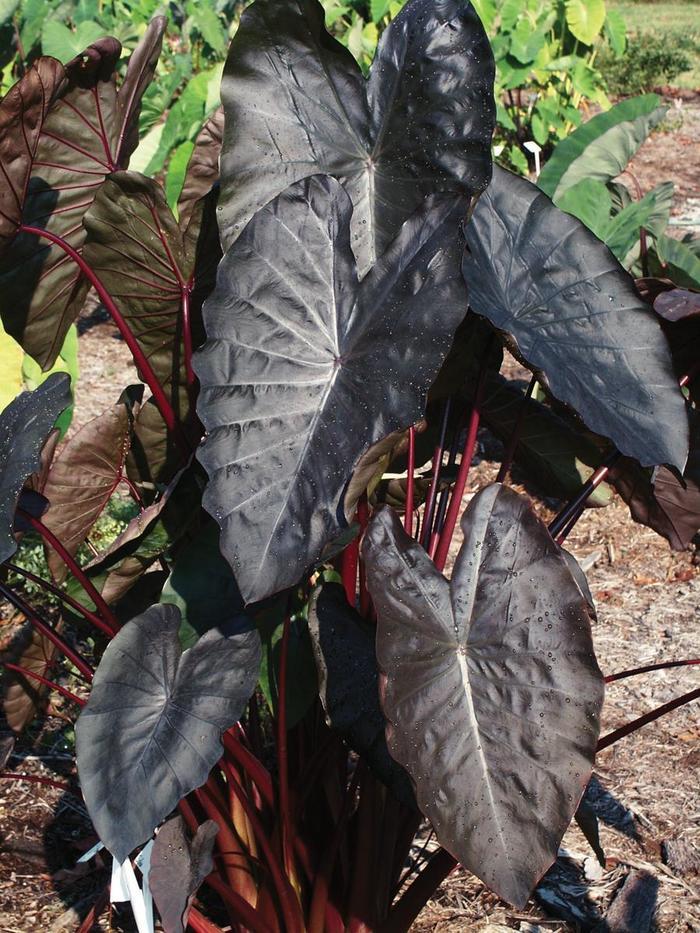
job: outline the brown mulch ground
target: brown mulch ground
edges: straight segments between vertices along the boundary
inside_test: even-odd
[[[663,933],[700,932],[700,717],[697,701],[646,727],[599,755],[589,796],[600,820],[602,842],[607,858],[605,870],[599,870],[581,833],[575,828],[566,833],[559,858],[524,911],[515,910],[500,902],[476,879],[460,869],[447,879],[412,928],[419,933],[486,931],[490,933],[593,930],[613,904],[605,929],[643,933],[648,927],[613,918],[623,895],[636,882],[654,901],[654,929]],[[691,551],[675,555],[656,534],[632,522],[624,505],[617,499],[609,508],[586,512],[567,544],[578,559],[590,564],[587,574],[599,611],[593,634],[600,665],[605,673],[659,661],[700,656],[700,570]],[[30,782],[0,781],[0,933],[71,932],[108,880],[108,872],[82,871],[75,864],[91,829],[78,799],[58,788]],[[674,235],[683,235],[700,204],[700,107],[693,101],[671,111],[666,130],[645,143],[632,166],[645,191],[669,177],[677,183]],[[127,350],[112,325],[96,312],[81,321],[81,377],[78,387],[74,430],[115,401],[122,386],[137,378]],[[604,733],[699,685],[698,667],[653,673],[609,686],[603,717]],[[36,739],[38,752],[23,744],[9,763],[11,770],[62,783],[73,774],[59,720],[51,719]],[[472,474],[470,493],[495,477],[496,467],[482,448],[483,458]],[[128,912],[104,917],[98,929],[131,929]]]

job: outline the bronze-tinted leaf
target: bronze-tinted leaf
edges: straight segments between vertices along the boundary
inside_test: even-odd
[[[161,52],[163,39],[167,26],[167,17],[158,14],[152,19],[143,36],[130,57],[124,79],[118,91],[116,117],[119,128],[115,151],[116,153],[115,164],[122,168],[127,168],[129,159],[139,142],[139,119],[143,96],[153,79]]]
[[[503,898],[522,908],[537,882],[555,858],[561,838],[575,812],[589,778],[598,737],[604,683],[593,653],[590,625],[593,612],[564,554],[524,499],[508,488],[495,484],[478,492],[462,517],[463,542],[450,583],[439,573],[422,548],[406,534],[396,514],[386,507],[372,518],[363,546],[368,585],[377,613],[377,658],[384,675],[381,692],[390,752],[412,775],[420,809],[431,820],[442,845]]]
[[[119,309],[165,391],[178,419],[193,438],[193,447],[200,436],[191,403],[192,390],[187,383],[184,326],[184,304],[192,311],[190,301],[195,285],[195,268],[204,204],[198,204],[185,231],[180,228],[167,204],[164,193],[155,181],[133,172],[117,172],[106,181],[84,218],[87,237],[83,252],[85,259],[98,274]],[[152,481],[170,480],[173,476],[164,476],[165,464],[183,467],[183,449],[177,449],[171,431],[169,436],[159,412],[153,403],[146,403],[136,419],[135,456],[143,461],[142,475],[148,473]],[[190,313],[188,317],[192,346],[197,347],[203,339],[200,315]]]
[[[70,439],[52,465],[43,492],[50,504],[43,521],[62,543],[71,555],[75,556],[122,479],[125,459],[130,445],[135,400],[125,395],[119,402],[88,423]],[[47,560],[54,579],[61,583],[66,577],[68,570],[54,549],[48,549]]]
[[[18,83],[14,85],[0,101],[0,253],[13,238],[22,220],[22,209],[36,151],[44,121],[53,102],[63,89],[66,79],[64,68],[58,61],[52,58],[45,57],[37,60]]]
[[[65,67],[67,82],[45,116],[32,154],[31,171],[22,206],[22,227],[46,233],[20,232],[6,251],[0,265],[3,321],[5,328],[44,369],[50,368],[59,353],[69,327],[81,309],[89,286],[79,269],[62,246],[49,238],[60,238],[70,248],[80,253],[84,240],[83,218],[108,175],[126,164],[134,138],[141,97],[153,68],[160,26],[155,23],[132,55],[135,64],[128,70],[123,90],[117,90],[115,67],[121,53],[120,43],[114,38],[101,38]]]
[[[204,124],[195,142],[195,146],[189,161],[182,191],[178,203],[178,216],[181,227],[187,227],[196,203],[207,194],[219,180],[219,161],[222,143],[224,124],[224,112],[221,106]]]
[[[49,697],[49,689],[33,678],[13,671],[6,671],[3,678],[3,689],[2,708],[8,724],[12,730],[18,733],[23,731],[46,707]],[[9,648],[3,654],[3,660],[18,665],[30,672],[45,677],[50,677],[51,670],[57,658],[57,648],[48,638],[36,630],[30,623],[26,623],[22,630]],[[60,631],[62,627],[59,623],[56,630]]]

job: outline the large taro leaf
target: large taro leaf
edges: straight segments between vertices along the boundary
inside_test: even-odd
[[[85,425],[64,447],[52,465],[42,492],[51,504],[44,518],[44,524],[54,533],[71,555],[75,556],[112,495],[122,480],[125,460],[130,444],[135,401],[127,392],[119,402]],[[52,576],[61,583],[67,576],[66,565],[52,548],[46,557]]]
[[[186,227],[180,228],[167,204],[163,190],[154,180],[134,172],[117,172],[105,182],[84,219],[87,236],[83,252],[85,259],[97,273],[119,309],[167,395],[177,417],[195,444],[200,433],[190,401],[184,359],[183,306],[187,304],[192,345],[197,346],[204,340],[199,307],[193,310],[191,299],[195,286],[195,267],[206,202],[201,200],[191,209]],[[151,401],[143,407],[136,419],[135,455],[143,461],[139,472],[153,481],[169,481],[176,470],[182,466],[183,452],[166,428],[158,409]]]
[[[565,191],[583,179],[609,182],[622,172],[639,147],[654,127],[663,120],[668,108],[662,105],[659,97],[653,93],[623,101],[586,122],[558,144],[538,177],[538,186],[556,202]]]
[[[293,186],[256,215],[220,264],[216,290],[204,307],[208,341],[194,359],[201,386],[197,411],[209,434],[198,455],[210,476],[203,504],[222,526],[222,552],[228,558],[246,602],[254,602],[295,583],[343,526],[341,498],[354,466],[369,444],[421,418],[428,390],[465,310],[466,292],[458,274],[464,202],[432,197],[403,227],[396,240],[363,281],[359,283],[350,246],[351,201],[339,183],[328,176],[314,176]]]
[[[379,673],[375,652],[375,627],[363,619],[355,609],[348,604],[343,587],[329,582],[314,592],[309,607],[309,627],[319,679],[319,693],[329,726],[341,735],[352,749],[363,757],[374,772],[401,802],[414,809],[416,804],[411,781],[404,769],[389,753],[385,736],[385,723],[379,701]]]
[[[37,146],[44,121],[55,97],[62,91],[66,78],[63,66],[55,59],[45,57],[37,60],[18,83],[13,86],[0,102],[0,253],[15,235],[22,219],[22,208]]]
[[[513,339],[522,358],[539,373],[555,397],[573,408],[593,432],[609,437],[621,451],[645,465],[668,463],[683,470],[688,451],[688,431],[684,400],[676,382],[667,344],[651,309],[640,299],[632,280],[610,253],[582,223],[554,207],[548,198],[529,182],[496,166],[493,183],[479,201],[465,232],[467,243],[463,263],[472,308]]]
[[[412,775],[420,808],[432,822],[440,843],[500,896],[520,907],[556,856],[559,842],[577,807],[590,776],[598,736],[604,684],[593,653],[590,626],[593,611],[566,557],[522,496],[496,483],[476,494],[461,519],[464,540],[450,583],[439,573],[423,549],[406,534],[395,512],[382,508],[371,521],[363,546],[368,585],[377,613],[377,660],[384,674],[381,689],[390,752]]]
[[[147,31],[139,47],[133,53],[122,88],[117,89],[115,69],[122,49],[117,39],[101,38],[65,67],[66,85],[45,116],[32,154],[31,169],[21,208],[22,226],[44,230],[66,242],[70,248],[80,252],[84,241],[83,217],[109,173],[127,165],[138,119],[141,97],[153,73],[164,27],[163,17],[157,17]],[[0,262],[0,307],[6,329],[43,368],[49,368],[56,359],[68,329],[84,302],[88,286],[78,267],[61,246],[21,228]]]
[[[178,815],[164,824],[156,836],[150,860],[149,883],[157,909],[166,933],[184,933],[187,923],[187,913],[196,892],[206,877],[214,868],[212,853],[219,826],[214,820],[208,820],[198,826],[190,843],[186,833],[183,819]]]
[[[362,277],[392,241],[402,224],[430,194],[448,191],[470,196],[484,189],[491,175],[490,144],[494,123],[493,58],[485,32],[471,5],[465,0],[410,0],[382,35],[367,82],[349,51],[325,31],[323,6],[315,0],[257,0],[243,14],[226,63],[221,94],[226,116],[221,164],[222,187],[220,225],[224,249],[230,246],[256,211],[294,182],[319,172],[338,176],[353,200],[352,247]]]
[[[100,839],[120,863],[134,848],[144,842],[184,796],[203,783],[222,752],[220,733],[238,720],[254,688],[260,664],[260,640],[255,627],[240,617],[226,619],[226,608],[222,606],[222,625],[206,634],[191,648],[182,654],[178,637],[181,620],[177,607],[157,605],[125,625],[107,647],[94,678],[89,700],[76,723],[76,745],[78,770],[85,803]]]
[[[35,391],[22,393],[0,413],[0,564],[9,559],[17,549],[13,531],[14,516],[20,494],[27,477],[40,470],[42,447],[62,411],[71,404],[70,379],[66,374],[57,374],[50,377]]]

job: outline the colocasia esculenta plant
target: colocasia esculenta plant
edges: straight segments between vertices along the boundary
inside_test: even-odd
[[[598,740],[603,684],[590,637],[594,606],[582,571],[561,544],[589,499],[613,479],[651,500],[659,476],[674,485],[685,545],[700,525],[692,477],[682,480],[695,415],[691,368],[678,372],[686,341],[668,341],[652,308],[602,242],[531,183],[491,165],[494,62],[482,25],[467,0],[411,0],[383,34],[367,79],[348,51],[327,33],[317,0],[256,0],[244,11],[221,82],[223,109],[203,128],[174,213],[157,181],[129,170],[142,94],[153,78],[165,22],[154,19],[117,87],[118,42],[101,39],[68,65],[40,57],[0,103],[0,302],[5,329],[47,370],[92,289],[132,350],[141,384],[126,387],[113,406],[57,448],[54,421],[71,401],[68,377],[55,374],[0,415],[0,589],[31,626],[25,653],[7,662],[6,712],[19,729],[53,689],[81,709],[76,728],[79,789],[100,840],[119,865],[142,930],[152,929],[151,903],[135,882],[134,857],[166,930],[338,931],[405,930],[457,860],[505,900],[521,907],[551,862],[587,786],[596,750],[626,731]],[[463,496],[480,423],[506,442],[500,482],[479,490],[463,512]],[[79,555],[94,525],[117,490],[127,490],[139,512],[122,533],[88,562]],[[505,481],[514,458],[566,505],[549,528]],[[52,582],[13,563],[19,539],[30,530],[44,539]],[[428,819],[441,846],[413,870],[403,871],[412,840]],[[532,371],[538,396],[499,375],[504,345]],[[60,602],[60,614],[28,598],[27,580]],[[450,545],[459,520],[464,541],[452,561]]]

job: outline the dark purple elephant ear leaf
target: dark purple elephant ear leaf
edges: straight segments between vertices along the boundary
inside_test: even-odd
[[[668,347],[654,314],[636,291],[634,282],[609,251],[579,220],[557,209],[543,192],[526,180],[496,166],[491,184],[481,197],[464,232],[467,243],[463,263],[472,309],[511,337],[521,358],[539,374],[554,396],[575,410],[591,430],[611,439],[620,451],[647,466],[665,463],[683,469],[688,453],[688,428],[683,396],[678,388]]]
[[[390,752],[414,779],[419,807],[432,822],[440,843],[502,898],[520,907],[555,858],[562,835],[574,815],[590,775],[598,736],[604,684],[592,648],[590,623],[594,613],[562,552],[522,496],[496,483],[477,493],[462,517],[463,541],[450,583],[439,573],[423,549],[406,534],[396,514],[385,508],[373,517],[363,544],[369,589],[378,615],[377,660],[384,673],[382,698]]]
[[[98,836],[120,863],[137,846],[146,841],[157,826],[189,792],[203,784],[222,751],[221,732],[238,721],[255,686],[260,668],[261,651],[259,633],[245,617],[222,618],[222,624],[208,632],[182,654],[178,634],[182,622],[178,608],[170,605],[155,605],[125,625],[108,645],[95,675],[90,697],[76,724],[77,763],[84,799]]]
[[[197,455],[210,476],[203,503],[222,528],[221,549],[231,565],[246,603],[254,602],[296,583],[345,526],[341,499],[356,462],[373,442],[417,421],[423,414],[428,390],[449,348],[453,333],[464,314],[466,291],[459,275],[460,225],[467,202],[432,197],[407,223],[379,262],[360,283],[350,245],[351,201],[339,183],[329,176],[314,176],[294,185],[257,213],[220,263],[216,290],[203,307],[208,340],[195,356],[195,369],[201,385],[197,411],[209,434]]]
[[[162,922],[164,933],[184,933],[187,923],[187,913],[196,892],[208,874],[214,869],[212,853],[219,826],[211,819],[198,826],[195,836],[189,841],[182,818],[178,815],[166,822],[157,833],[151,855],[149,881],[155,904]]]
[[[69,377],[65,374],[55,374],[47,378],[35,391],[21,393],[0,414],[0,564],[9,559],[16,551],[16,542],[13,534],[15,510],[26,479],[41,469],[41,454],[45,442],[59,416],[72,402]]]
[[[465,0],[410,0],[383,33],[367,82],[351,53],[325,30],[323,6],[315,0],[256,0],[243,14],[225,66],[221,94],[226,117],[221,163],[222,185],[220,223],[223,247],[228,249],[256,211],[295,182],[314,174],[330,174],[341,180],[353,202],[352,245],[361,277],[365,275],[427,195],[445,191],[467,199],[487,186],[491,170],[490,147],[495,115],[493,93],[494,62],[487,36],[471,4]]]

